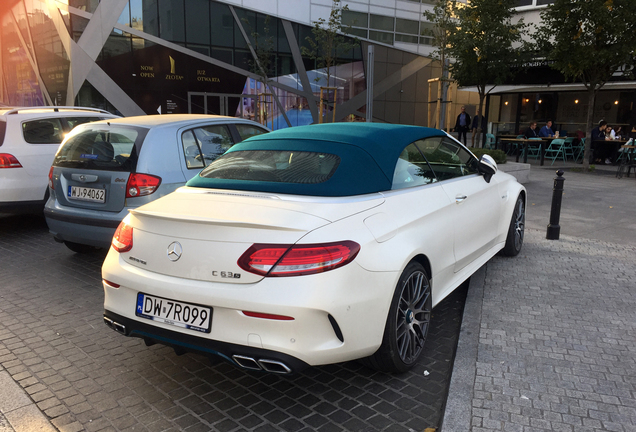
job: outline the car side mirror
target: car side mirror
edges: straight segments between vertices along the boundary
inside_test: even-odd
[[[479,163],[479,172],[483,175],[486,182],[489,183],[492,177],[498,170],[496,161],[490,156],[485,154],[480,157]]]

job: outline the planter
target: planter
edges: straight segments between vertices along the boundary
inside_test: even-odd
[[[498,170],[505,172],[515,177],[517,181],[523,184],[529,182],[529,174],[531,166],[530,164],[526,163],[507,162],[507,163],[498,165]]]

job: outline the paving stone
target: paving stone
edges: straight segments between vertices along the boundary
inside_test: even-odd
[[[615,431],[636,430],[635,404],[636,384],[633,373],[636,362],[636,342],[636,246],[563,236],[557,241],[546,240],[542,231],[528,229],[521,255],[514,258],[495,257],[487,264],[481,310],[471,415],[473,430],[492,430]]]
[[[302,373],[288,377],[247,372],[223,363],[212,365],[203,357],[190,354],[178,357],[169,348],[158,345],[147,347],[138,339],[124,337],[107,328],[102,321],[103,290],[101,284],[101,267],[106,251],[78,255],[52,240],[42,217],[0,217],[0,279],[4,282],[0,287],[0,366],[10,370],[19,383],[28,389],[40,408],[60,430],[72,430],[80,425],[83,430],[102,431],[146,430],[150,431],[211,430],[324,430],[333,431],[348,430],[346,425],[372,430],[378,427],[408,431],[410,425],[439,425],[447,388],[467,285],[459,289],[435,309],[425,352],[412,372],[395,376],[377,373],[356,362],[312,368]],[[607,396],[620,397],[608,391]]]

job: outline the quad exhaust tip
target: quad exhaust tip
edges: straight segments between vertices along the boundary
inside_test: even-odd
[[[283,374],[289,374],[292,372],[291,368],[281,361],[269,359],[256,359],[251,357],[239,355],[233,355],[232,358],[236,364],[242,368],[250,370],[261,370],[272,373]],[[110,328],[123,335],[126,335],[126,329],[125,325],[116,322],[105,316],[103,318],[105,324]],[[186,350],[175,348],[175,352],[179,355],[184,354]],[[155,342],[144,338],[147,346],[154,345]]]
[[[250,370],[263,370],[270,373],[287,374],[291,373],[292,371],[288,366],[278,360],[262,359],[253,359],[255,358],[239,355],[233,355],[232,358],[240,367]]]
[[[107,317],[103,317],[105,324],[112,329],[119,333],[123,335],[126,335],[126,328],[123,324],[118,323]]]

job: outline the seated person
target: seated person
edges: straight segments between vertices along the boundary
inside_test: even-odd
[[[539,136],[542,137],[554,137],[554,132],[551,127],[552,127],[552,121],[548,119],[545,126],[540,129]]]
[[[538,137],[537,130],[536,132],[537,123],[533,121],[532,123],[531,121],[529,128],[525,131],[524,135],[526,139]]]
[[[623,137],[624,133],[621,126],[619,126],[615,131],[615,139],[619,139],[619,140]]]
[[[592,141],[596,141],[605,140],[605,131],[607,127],[607,122],[603,120],[601,121],[600,121],[598,126],[591,131],[591,137]]]
[[[545,125],[541,128],[540,129],[538,135],[540,137],[555,137],[555,133],[553,129],[552,128],[553,123],[552,120],[547,120]]]
[[[598,141],[605,141],[606,137],[605,132],[607,127],[607,123],[605,120],[601,120],[596,128],[592,129],[591,134],[592,144],[591,142],[592,156],[592,160],[589,162],[593,162],[602,163],[604,158],[606,163],[608,160],[606,153],[605,155],[606,150],[603,145]]]

